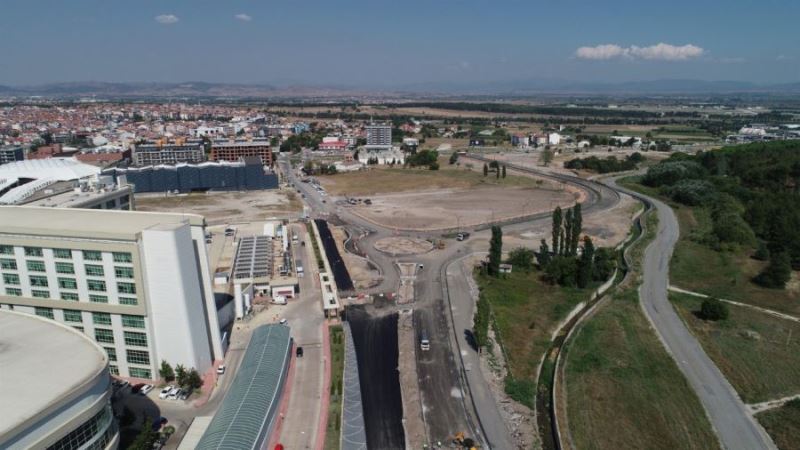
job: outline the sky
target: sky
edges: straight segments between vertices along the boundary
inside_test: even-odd
[[[68,81],[192,81],[368,87],[423,85],[427,83],[484,83],[535,80],[614,82],[666,79],[730,80],[771,83],[800,82],[800,0],[302,0],[3,0],[0,4],[0,84],[15,86]]]

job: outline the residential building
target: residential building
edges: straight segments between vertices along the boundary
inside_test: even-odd
[[[82,331],[105,349],[110,361],[109,372],[124,377],[148,380],[157,379],[160,361],[195,369],[202,373],[211,369],[214,361],[222,358],[222,347],[205,244],[205,219],[198,215],[35,207],[0,206],[0,305],[18,311],[47,317]]]
[[[109,375],[109,359],[102,347],[71,327],[34,315],[11,311],[7,305],[0,310],[0,364],[2,368],[3,395],[0,405],[0,449],[117,449],[119,435],[110,402],[111,394],[111,379]]]
[[[0,146],[0,164],[4,164],[16,161],[20,161],[24,159],[24,154],[22,146]]]
[[[213,161],[239,161],[240,158],[247,157],[260,157],[264,165],[272,166],[273,161],[272,156],[272,152],[269,141],[265,139],[259,139],[255,140],[218,140],[212,142],[210,160]]]
[[[334,140],[324,140],[318,145],[318,150],[325,151],[343,151],[347,150],[348,146],[347,142],[343,140],[336,139]]]
[[[173,143],[168,143],[162,140],[152,143],[136,145],[133,152],[133,160],[135,165],[140,166],[186,163],[197,163],[205,161],[205,154],[204,147],[202,142],[187,142],[180,140]]]
[[[373,124],[366,125],[366,149],[378,151],[391,149],[392,145],[392,129],[390,124]]]

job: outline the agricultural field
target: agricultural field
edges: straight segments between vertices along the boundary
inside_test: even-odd
[[[630,289],[616,294],[590,319],[585,323],[568,346],[566,357],[566,377],[568,432],[575,448],[601,449],[638,448],[661,449],[710,449],[720,447],[700,402],[650,326],[639,305],[637,291]]]
[[[672,292],[670,300],[684,321],[708,354],[746,403],[757,403],[800,394],[800,379],[797,375],[800,371],[800,323],[776,317],[750,308],[733,305],[729,306],[730,315],[728,319],[717,322],[701,320],[695,313],[700,310],[702,298]]]

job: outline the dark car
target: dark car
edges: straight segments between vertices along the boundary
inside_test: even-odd
[[[140,384],[136,384],[131,387],[131,392],[134,393],[138,393],[145,385],[145,383],[138,383]]]
[[[299,357],[303,357],[304,352],[303,347],[298,346],[296,350],[296,356]]]

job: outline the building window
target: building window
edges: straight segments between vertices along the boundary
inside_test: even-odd
[[[106,285],[104,281],[98,280],[87,280],[87,283],[89,291],[100,292],[105,292],[106,290]]]
[[[99,265],[94,265],[88,264],[86,265],[85,266],[85,271],[87,276],[104,276],[104,271],[103,266]]]
[[[129,373],[130,377],[146,379],[150,379],[152,378],[150,369],[145,369],[133,367],[129,367]]]
[[[145,333],[126,331],[124,331],[124,339],[126,345],[143,347],[147,347],[147,336]]]
[[[46,276],[39,276],[33,275],[29,277],[31,286],[42,287],[48,287],[48,281]]]
[[[20,285],[20,280],[18,275],[14,274],[3,274],[3,280],[6,285]]]
[[[26,261],[27,268],[29,271],[36,272],[46,272],[46,270],[45,265],[43,261],[39,261],[29,260],[30,261]]]
[[[70,249],[53,249],[54,258],[63,259],[71,259],[72,257],[72,253]]]
[[[113,375],[119,375],[119,370],[117,366],[115,365],[109,365],[109,372]]]
[[[116,205],[116,201],[114,200],[110,200],[106,202],[106,209],[114,209]]]
[[[45,317],[50,319],[54,319],[53,308],[35,307],[35,314],[38,316]]]
[[[122,315],[122,321],[123,327],[136,328],[141,328],[141,329],[145,328],[145,322],[143,316],[129,315]]]
[[[17,265],[15,260],[13,259],[0,259],[0,268],[7,270],[17,270]]]
[[[114,340],[113,331],[108,329],[95,329],[95,341],[102,343],[109,343],[113,344]]]
[[[101,261],[102,259],[102,253],[99,251],[94,251],[84,250],[83,252],[83,256],[84,260],[97,261]]]
[[[14,255],[14,248],[13,246],[5,245],[0,245],[0,254],[5,255]]]
[[[117,278],[121,278],[132,279],[133,277],[133,268],[129,267],[115,267],[115,274]]]
[[[10,296],[22,296],[22,290],[18,288],[6,287],[5,290],[6,294]]]
[[[117,289],[119,293],[126,294],[136,294],[136,288],[134,283],[120,282],[118,283],[117,284]]]
[[[39,257],[43,257],[43,253],[42,248],[38,247],[24,247],[24,252],[25,256]]]
[[[126,297],[119,297],[119,303],[122,305],[138,305],[138,301],[136,298]]]
[[[57,262],[55,263],[56,271],[57,273],[62,274],[74,274],[74,265],[71,263],[61,262]]]
[[[84,327],[82,326],[73,326],[72,328],[82,333],[84,332]]]
[[[77,293],[69,292],[62,292],[61,291],[60,296],[62,300],[71,301],[79,301],[79,297]]]
[[[111,325],[111,317],[109,313],[105,313],[93,312],[92,315],[94,325]]]
[[[107,296],[90,294],[89,297],[90,302],[95,303],[108,303],[108,299]]]
[[[59,277],[58,282],[59,288],[66,289],[77,289],[77,282],[75,279],[69,278],[63,278]]]
[[[114,252],[113,255],[113,261],[117,263],[132,263],[132,255],[131,253],[123,252]]]
[[[36,298],[50,298],[50,294],[49,291],[45,290],[32,290],[32,296]]]
[[[117,361],[116,350],[115,348],[108,347],[104,347],[104,349],[108,355],[109,361],[115,362]]]
[[[99,412],[53,444],[47,447],[46,450],[73,450],[81,448],[90,449],[102,449],[107,447],[117,432],[117,428],[113,421],[113,413],[110,405],[107,405],[104,409]]]
[[[126,349],[127,362],[133,364],[150,365],[149,354],[147,351],[135,350]]]
[[[82,323],[82,311],[65,309],[63,310],[64,320],[66,322]]]

